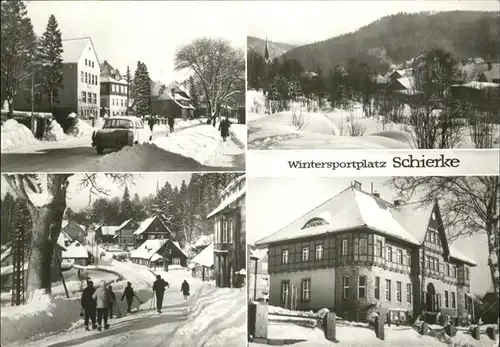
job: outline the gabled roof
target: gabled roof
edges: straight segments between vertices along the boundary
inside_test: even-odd
[[[130,258],[136,258],[154,261],[160,259],[152,259],[153,255],[155,255],[161,248],[163,246],[168,242],[168,239],[150,239],[152,240],[147,240],[143,243],[136,249],[130,253]]]
[[[118,225],[118,229],[117,231],[122,229],[133,220],[131,217],[130,219],[129,219],[125,221],[119,226]]]
[[[207,215],[207,218],[211,218],[225,209],[232,203],[233,203],[244,197],[246,193],[246,189],[244,188],[237,192],[221,202],[217,208]]]
[[[158,216],[153,216],[155,217],[150,217],[144,220],[139,223],[139,226],[134,233],[134,235],[139,235],[146,231],[153,221],[158,218],[167,231],[171,232],[170,230],[163,222]]]
[[[176,246],[176,247],[186,258],[188,257],[186,253],[183,251],[179,243],[174,241],[171,242]]]
[[[62,252],[62,258],[65,259],[77,259],[88,258],[88,253],[86,248],[81,244],[77,241],[75,241],[67,247],[65,251]]]
[[[336,233],[366,227],[388,237],[400,240],[415,246],[421,246],[424,242],[430,219],[435,206],[421,207],[415,204],[408,204],[401,206],[397,206],[373,195],[351,186],[278,231],[256,242],[256,245],[266,245],[270,243],[285,241],[329,233]],[[450,257],[476,266],[474,261],[450,246]],[[308,221],[319,218],[325,220],[326,224],[308,227],[304,227]]]
[[[108,236],[112,235],[114,236],[118,230],[119,226],[103,226],[105,225],[101,226],[97,229],[101,229],[101,233],[104,237],[104,235]]]
[[[97,62],[96,62],[99,66],[99,60],[97,57],[97,53],[90,37],[84,37],[80,38],[67,39],[62,40],[63,48],[62,57],[63,63],[76,63],[79,61],[83,51],[89,42],[92,46],[94,52],[96,56]]]
[[[213,242],[208,245],[198,254],[191,260],[191,263],[198,264],[206,267],[210,267],[214,265],[214,253]]]

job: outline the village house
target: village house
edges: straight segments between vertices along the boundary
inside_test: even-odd
[[[167,270],[170,265],[186,267],[187,256],[181,248],[179,244],[169,239],[148,239],[142,243],[139,247],[130,253],[130,260],[136,264],[145,265],[151,268],[163,267]]]
[[[245,224],[246,214],[245,209],[246,183],[245,176],[243,175],[234,180],[220,193],[221,201],[218,207],[211,212],[207,217],[213,219],[214,223],[214,266],[216,285],[219,287],[238,287],[236,275],[246,271],[246,235]]]
[[[468,294],[470,289],[470,267],[477,266],[475,262],[459,252],[448,243],[438,203],[426,208],[416,208],[414,204],[403,204],[399,201],[389,202],[374,194],[363,191],[360,183],[355,181],[351,186],[282,229],[257,242],[257,246],[268,247],[270,283],[270,304],[283,307],[295,306],[300,310],[315,310],[327,307],[345,319],[364,321],[373,310],[387,312],[391,321],[404,321],[420,315],[431,323],[435,322],[437,313],[461,319],[466,317],[471,305]]]
[[[109,62],[105,60],[100,66],[100,93],[101,107],[100,112],[102,117],[106,114],[109,116],[123,116],[127,114],[127,102],[128,84],[119,71],[109,64]]]
[[[113,243],[116,241],[115,236],[116,233],[119,227],[120,226],[110,226],[100,225],[95,231],[94,240],[99,243]]]
[[[152,109],[153,113],[165,118],[171,117],[185,119],[193,119],[195,108],[192,103],[191,98],[187,92],[175,81],[171,81],[162,92],[159,96],[152,100]]]
[[[208,281],[213,280],[214,251],[213,242],[207,245],[191,260],[189,268],[191,269],[193,277],[200,279],[203,281]]]
[[[169,229],[158,216],[154,216],[146,219],[140,222],[138,228],[133,232],[134,240],[134,244],[136,248],[146,240],[157,239],[171,239],[171,232]]]
[[[128,219],[121,224],[115,231],[114,240],[120,247],[126,249],[133,248],[135,244],[134,237],[134,233],[140,225],[132,219]]]
[[[61,258],[63,263],[76,264],[76,265],[87,266],[90,262],[90,260],[88,252],[84,245],[77,241],[73,241],[70,245],[66,247],[66,250],[62,251]]]
[[[72,220],[63,220],[61,226],[61,232],[69,238],[69,241],[77,241],[83,244],[85,243],[86,235],[86,228]]]

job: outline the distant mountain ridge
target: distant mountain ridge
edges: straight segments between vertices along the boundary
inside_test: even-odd
[[[296,47],[296,46],[290,44],[271,41],[268,40],[268,47],[271,60],[272,59],[276,58],[282,55],[288,51]],[[247,38],[247,47],[248,51],[255,51],[263,56],[265,49],[265,44],[266,40],[255,37],[249,36]]]
[[[499,14],[495,12],[465,11],[444,12],[400,13],[382,18],[367,25],[354,32],[345,34],[322,41],[290,49],[281,56],[282,59],[297,59],[307,70],[314,71],[319,67],[324,71],[330,70],[335,64],[346,65],[349,58],[356,58],[364,61],[382,73],[388,70],[391,65],[399,65],[411,59],[432,48],[442,48],[447,50],[457,59],[462,60],[474,57],[481,57],[487,60],[498,61],[498,48],[500,44],[500,27]]]

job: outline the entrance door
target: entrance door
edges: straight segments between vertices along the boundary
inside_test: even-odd
[[[430,282],[427,286],[426,297],[426,311],[430,312],[434,312],[436,309],[436,299],[435,288],[433,284],[431,283]]]

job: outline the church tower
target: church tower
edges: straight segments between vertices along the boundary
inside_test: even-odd
[[[269,54],[268,43],[267,36],[266,34],[265,49],[264,55],[265,61],[267,64],[271,63],[271,59]]]

